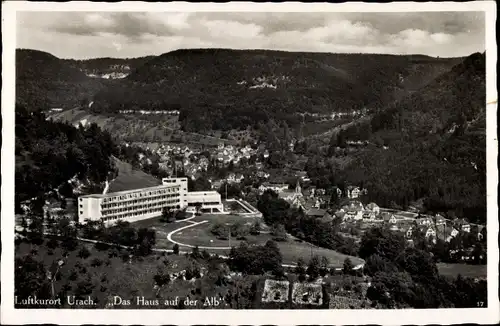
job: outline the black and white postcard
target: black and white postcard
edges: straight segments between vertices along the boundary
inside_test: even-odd
[[[1,323],[14,324],[408,324],[494,323],[499,321],[497,172],[496,3],[489,1],[458,3],[317,4],[295,3],[78,3],[11,2],[2,2],[2,289]]]

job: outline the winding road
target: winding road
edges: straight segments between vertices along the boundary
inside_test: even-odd
[[[186,221],[191,223],[187,225],[174,230],[167,234],[167,240],[171,242],[180,246],[182,246],[192,248],[197,247],[189,244],[181,243],[172,239],[172,236],[176,233],[183,230],[208,222],[207,220],[203,221],[197,222],[190,221]],[[221,250],[229,250],[232,248],[230,247],[216,247],[198,246],[199,249]]]

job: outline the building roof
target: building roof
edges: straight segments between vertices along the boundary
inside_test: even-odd
[[[343,206],[342,208],[346,211],[361,211],[363,210],[363,206],[361,202],[357,201],[350,201],[348,204]]]
[[[322,217],[328,213],[325,209],[311,208],[306,213],[306,215],[311,216],[315,216]]]
[[[366,207],[368,209],[372,210],[376,208],[380,208],[379,207],[376,203],[371,202],[373,203],[369,203]]]
[[[176,184],[172,183],[174,184],[161,185],[150,187],[134,189],[104,194],[92,194],[80,196],[79,198],[106,198],[127,194],[136,193],[144,191],[150,191],[162,189],[175,187],[180,185]]]
[[[190,195],[204,195],[202,194],[209,195],[216,195],[220,193],[217,191],[211,190],[207,190],[205,191],[191,191],[187,193]]]
[[[287,190],[284,190],[278,194],[278,197],[281,198],[287,198],[285,197],[296,195],[296,194],[295,190],[285,189]]]

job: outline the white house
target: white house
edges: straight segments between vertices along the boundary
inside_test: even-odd
[[[450,231],[450,235],[446,238],[446,242],[449,242],[460,233],[459,232],[457,229],[453,228],[451,232]]]
[[[376,215],[373,211],[365,210],[363,213],[363,219],[374,219]]]
[[[380,208],[377,204],[373,203],[369,203],[366,207],[366,209],[372,212],[376,215],[380,214]]]
[[[353,210],[349,210],[345,213],[344,218],[344,220],[360,220],[363,218],[362,211]]]
[[[435,219],[435,225],[438,226],[442,225],[446,225],[446,221],[444,217],[442,215],[438,214],[436,214]]]
[[[347,194],[350,199],[353,199],[358,198],[361,192],[359,188],[359,187],[352,186],[348,186],[347,190]]]
[[[259,189],[262,193],[263,192],[267,190],[272,190],[278,193],[279,193],[288,189],[288,184],[284,183],[264,183],[260,185]]]
[[[431,219],[427,217],[423,217],[425,218],[421,218],[417,220],[418,224],[424,226],[428,226],[433,224],[433,223],[432,219]]]
[[[429,227],[426,232],[425,237],[427,238],[431,237],[435,237],[436,235],[436,234],[435,230],[431,227]]]

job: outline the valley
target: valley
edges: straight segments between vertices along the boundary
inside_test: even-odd
[[[225,308],[261,308],[268,282],[282,282],[316,287],[325,297],[320,308],[330,308],[328,300],[339,294],[368,308],[393,308],[468,307],[479,298],[485,301],[486,225],[485,53],[476,53],[464,58],[440,58],[414,55],[348,54],[216,49],[187,49],[134,59],[63,60],[37,50],[19,50],[16,115],[16,264],[32,268],[20,276],[23,286],[17,290],[25,294],[33,292],[31,278],[47,297],[77,293],[76,297],[94,296],[100,308],[109,307],[108,296],[164,298],[170,295],[200,299],[209,294],[226,299]],[[57,258],[64,274],[48,281],[39,275],[52,268]],[[231,208],[227,201],[241,201],[246,210]],[[405,295],[385,299],[386,288]],[[437,296],[440,291],[454,292],[448,298]],[[95,212],[84,219],[95,199]],[[475,295],[465,296],[466,288]]]

